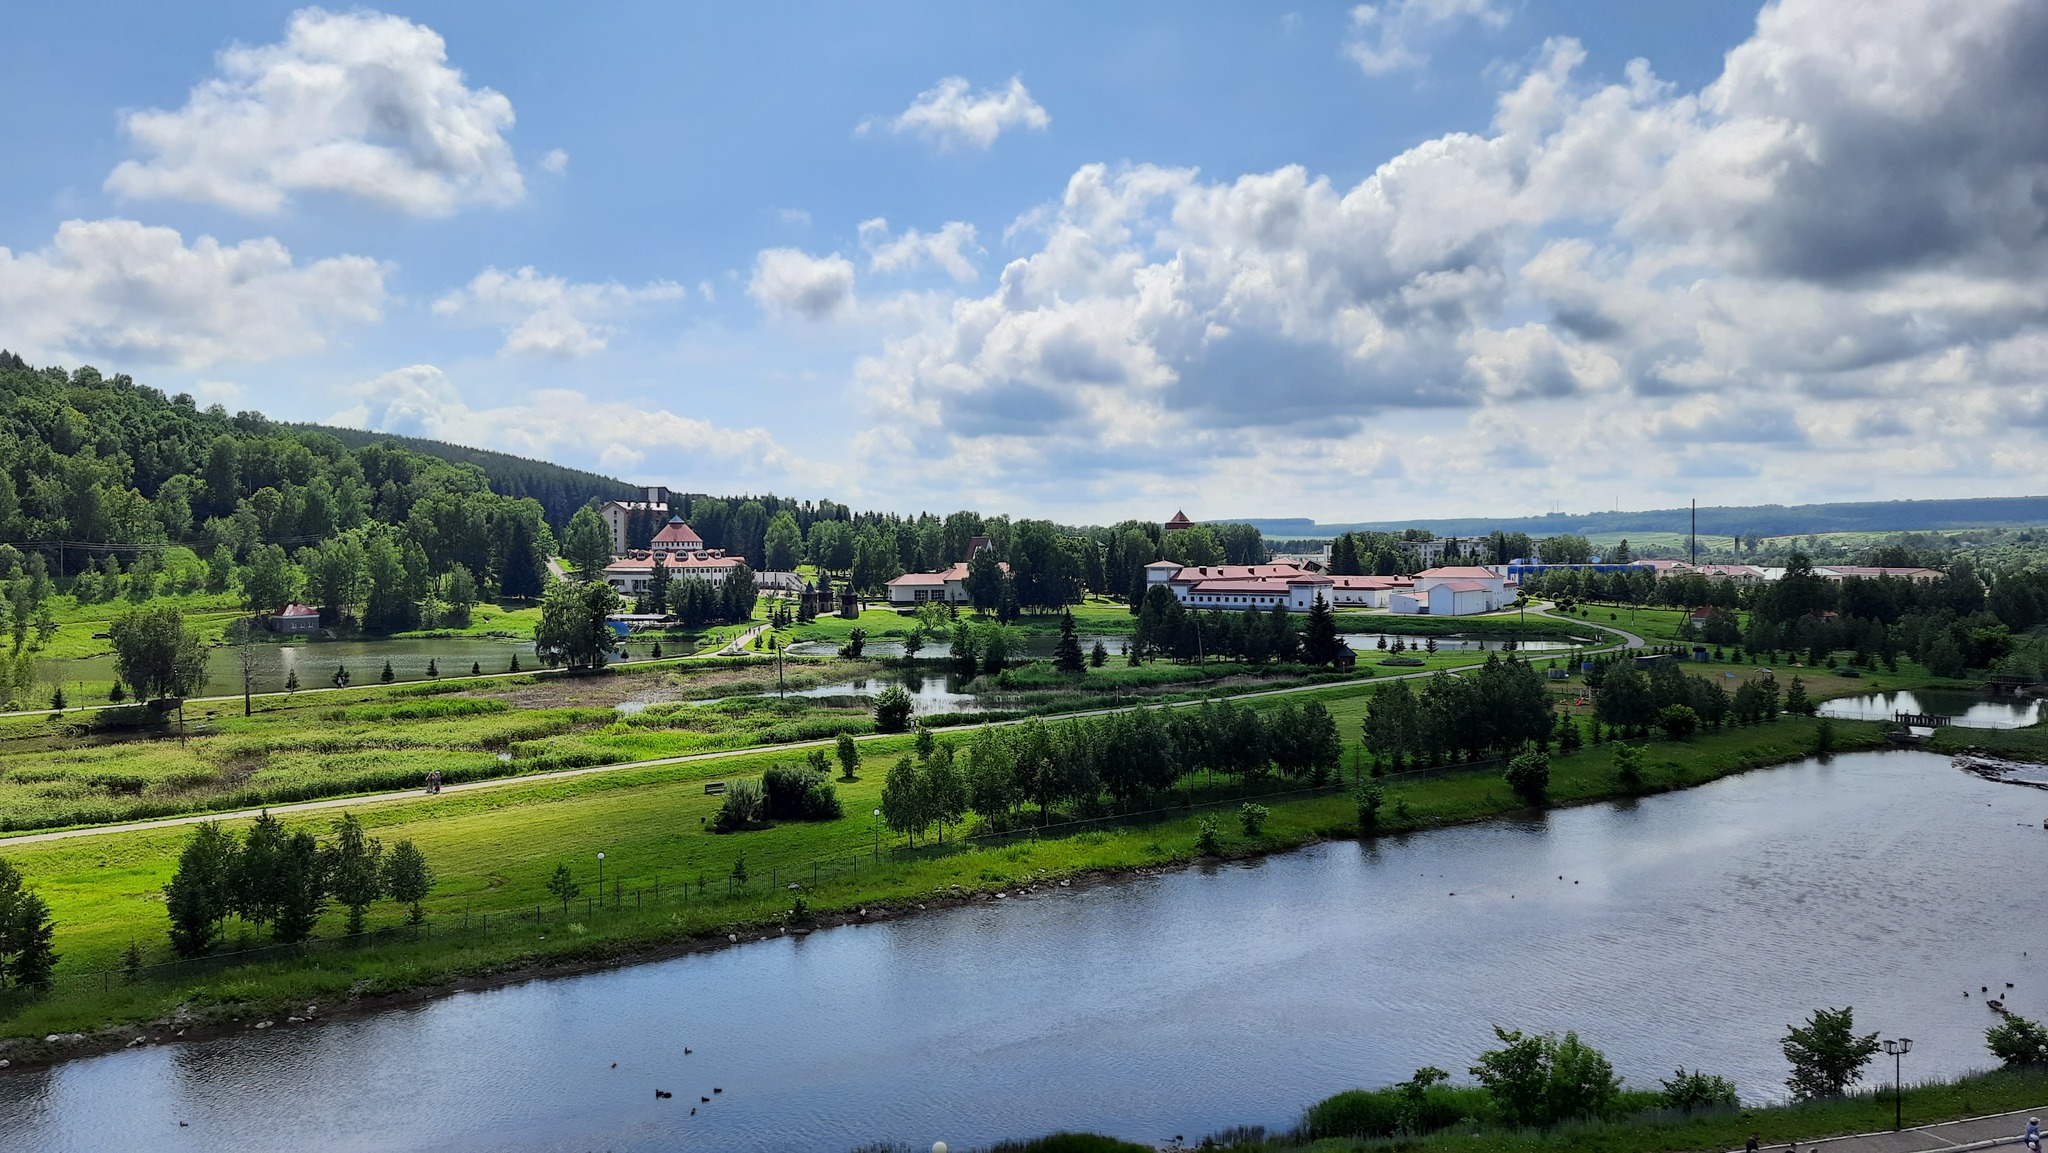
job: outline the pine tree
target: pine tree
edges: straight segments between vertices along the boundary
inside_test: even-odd
[[[12,863],[0,858],[0,977],[20,986],[47,987],[59,956],[52,948],[55,924],[49,917],[47,905],[35,892],[23,887],[20,873]]]
[[[1335,661],[1339,644],[1334,613],[1321,593],[1317,593],[1310,609],[1302,641],[1302,656],[1307,663],[1318,666],[1327,666]]]
[[[395,672],[388,658],[384,663],[380,672],[380,681],[383,683],[392,683],[395,679]]]
[[[1054,656],[1054,666],[1062,673],[1077,675],[1084,673],[1087,666],[1075,632],[1074,621],[1070,610],[1063,612],[1059,637]]]
[[[300,687],[295,668],[288,671],[287,678],[284,685],[285,689],[288,694],[296,692]]]
[[[482,676],[481,672],[480,661],[473,661],[471,675],[474,676]]]
[[[438,679],[440,675],[438,671],[437,661],[431,657],[425,674],[432,679]]]
[[[232,911],[238,865],[237,858],[238,846],[233,835],[213,822],[202,822],[179,856],[179,863],[170,883],[164,887],[165,901],[170,920],[169,934],[173,949],[181,957],[197,957],[209,952],[219,940],[225,918]]]

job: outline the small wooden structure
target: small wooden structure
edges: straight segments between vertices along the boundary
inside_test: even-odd
[[[1954,717],[1936,714],[1897,712],[1895,716],[1895,724],[1910,728],[1943,728],[1953,725]]]

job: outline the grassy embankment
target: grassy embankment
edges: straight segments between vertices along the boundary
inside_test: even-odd
[[[1433,1153],[1579,1153],[1679,1153],[1739,1149],[1753,1132],[1768,1149],[1832,1136],[1890,1131],[1895,1107],[1892,1089],[1873,1086],[1840,1099],[1684,1114],[1653,1107],[1654,1093],[1626,1093],[1631,1114],[1610,1121],[1567,1124],[1548,1131],[1505,1129],[1485,1119],[1491,1107],[1482,1090],[1466,1087],[1433,1089],[1431,1099],[1475,1109],[1477,1124],[1460,1124],[1430,1135],[1393,1138],[1312,1137],[1308,1129],[1284,1135],[1222,1134],[1209,1147],[1224,1153],[1335,1153],[1354,1150],[1427,1150]],[[1913,1127],[2039,1107],[2048,1097],[2048,1069],[2004,1069],[1905,1087],[1898,1110],[1906,1127]],[[1099,1145],[1075,1144],[1072,1149],[1138,1150],[1098,1137]],[[1359,1094],[1344,1094],[1306,1112],[1310,1118],[1332,1106]],[[1062,1135],[1072,1141],[1083,1135]]]
[[[0,848],[52,904],[64,956],[57,992],[0,1022],[0,1035],[23,1037],[161,1017],[179,1005],[236,1016],[283,1004],[420,988],[519,965],[571,961],[674,945],[772,922],[788,912],[793,895],[779,886],[800,882],[811,908],[824,911],[927,900],[934,891],[1003,889],[1096,871],[1162,865],[1192,859],[1201,811],[1168,810],[1155,819],[1025,840],[954,842],[907,851],[885,836],[878,869],[871,809],[878,805],[883,774],[907,739],[866,742],[861,780],[839,786],[847,818],[724,837],[706,831],[719,800],[704,794],[703,783],[749,775],[792,753],[767,753],[502,787],[485,792],[367,802],[355,811],[386,844],[409,838],[425,849],[440,878],[428,905],[431,932],[420,939],[239,965],[213,975],[169,976],[132,985],[80,979],[110,968],[132,940],[156,963],[167,956],[161,891],[189,829],[154,830]],[[1643,791],[1678,789],[1750,768],[1797,759],[1814,746],[1817,721],[1786,718],[1774,724],[1710,732],[1685,743],[1653,742],[1646,751]],[[1382,831],[1394,833],[1481,819],[1519,807],[1492,765],[1391,780]],[[1261,836],[1245,837],[1227,817],[1219,821],[1226,854],[1271,852],[1356,832],[1356,814],[1347,794],[1331,792],[1268,799],[1272,813]],[[607,883],[625,907],[506,924],[506,915],[550,907],[545,882],[557,864],[568,862],[589,891],[597,850],[607,852]],[[1622,794],[1609,745],[1555,761],[1550,799],[1562,805]],[[1316,691],[1338,716],[1351,765],[1369,688],[1350,684]],[[1835,723],[1836,749],[1876,748],[1884,744],[1878,724]],[[1999,734],[2012,751],[2048,752],[2043,733]],[[733,898],[723,896],[726,878],[742,852],[752,881]],[[1237,798],[1188,781],[1192,801],[1222,800],[1225,815]],[[491,937],[455,931],[486,913],[493,915]],[[372,927],[396,925],[400,911],[380,905],[371,914]],[[288,819],[324,833],[331,812]],[[318,930],[322,939],[338,936],[340,915],[331,911]],[[707,887],[680,904],[675,886],[701,880]],[[646,892],[659,880],[665,899],[657,906]],[[1968,743],[1948,731],[1937,748]]]

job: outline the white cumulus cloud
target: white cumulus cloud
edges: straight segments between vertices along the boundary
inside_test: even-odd
[[[182,109],[133,111],[122,122],[142,158],[124,161],[107,177],[106,189],[130,198],[170,198],[214,203],[244,213],[271,214],[302,193],[345,194],[416,215],[444,216],[465,205],[515,203],[524,195],[523,179],[504,134],[514,123],[509,99],[488,87],[469,87],[462,72],[450,65],[441,35],[407,19],[363,10],[335,14],[313,6],[292,14],[283,42],[259,46],[234,45],[218,54],[218,74],[194,87]]]
[[[814,483],[822,478],[810,465],[785,449],[763,428],[729,429],[711,422],[621,400],[595,400],[574,389],[538,389],[509,404],[480,408],[470,405],[452,380],[434,364],[416,364],[387,372],[346,390],[355,403],[329,417],[332,424],[442,440],[544,459],[586,458],[605,467],[628,471],[646,464],[649,477],[672,483],[694,481],[708,485],[732,476],[782,483]]]
[[[544,276],[528,265],[508,274],[492,266],[479,273],[466,287],[444,295],[432,305],[436,315],[463,322],[502,325],[506,331],[502,353],[556,356],[583,356],[603,351],[624,316],[646,305],[679,301],[688,295],[682,284],[658,280],[635,289],[615,282],[575,283],[560,277]]]
[[[775,315],[814,321],[829,319],[850,311],[855,306],[855,268],[851,262],[837,253],[817,258],[798,249],[782,247],[763,250],[758,255],[747,291],[763,309]]]
[[[1005,130],[1022,127],[1043,130],[1050,126],[1050,115],[1030,94],[1020,77],[1013,76],[1003,89],[972,92],[966,78],[950,75],[919,95],[905,111],[887,120],[864,119],[855,130],[863,135],[878,125],[898,134],[911,133],[942,148],[961,147],[988,150]]]
[[[942,269],[957,282],[966,283],[978,279],[978,271],[970,254],[982,252],[976,242],[977,232],[972,224],[958,221],[946,222],[937,233],[922,233],[913,227],[893,237],[886,219],[878,217],[860,223],[859,230],[860,241],[869,254],[871,271],[879,273],[911,272],[929,263]]]
[[[88,355],[193,368],[229,361],[251,361],[321,351],[337,331],[378,321],[386,298],[384,264],[363,256],[342,256],[300,264],[276,239],[262,238],[229,245],[202,235],[188,245],[176,230],[119,219],[64,222],[47,248],[21,254],[0,247],[0,314],[12,346],[52,355]]]
[[[1696,478],[1721,477],[1771,499],[1828,498],[1861,469],[1854,427],[1940,433],[1948,450],[1898,458],[1890,482],[1922,474],[1953,492],[1959,458],[1983,462],[1970,483],[1998,488],[2033,479],[2018,462],[2048,441],[2048,95],[2037,62],[2048,57],[2048,7],[2031,0],[1778,0],[1705,89],[1683,92],[1637,60],[1610,82],[1585,79],[1580,45],[1558,39],[1500,96],[1490,125],[1417,143],[1348,188],[1298,166],[1225,178],[1145,165],[1082,167],[1056,200],[1024,214],[1005,237],[1022,249],[988,288],[894,315],[855,373],[901,451],[955,465],[1016,496],[1082,503],[1148,476],[1233,493],[1318,491],[1315,469],[1432,476],[1430,501],[1493,502],[1502,473],[1521,476],[1517,491],[1680,496]],[[1412,28],[1502,15],[1490,4],[1416,2],[1362,18],[1370,31],[1399,16],[1413,25],[1373,51],[1413,51]],[[878,224],[865,235],[874,270],[931,257]]]

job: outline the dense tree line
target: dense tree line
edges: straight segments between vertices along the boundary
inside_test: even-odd
[[[1332,608],[1319,594],[1299,625],[1284,604],[1263,611],[1249,606],[1237,612],[1189,609],[1165,586],[1156,586],[1148,590],[1136,607],[1138,619],[1128,654],[1133,664],[1158,657],[1180,662],[1211,659],[1233,660],[1256,665],[1272,661],[1327,666],[1337,660],[1341,645]]]
[[[352,813],[338,818],[325,845],[306,829],[288,832],[266,809],[241,838],[213,821],[200,824],[182,852],[171,882],[164,887],[171,945],[178,956],[203,956],[220,944],[231,916],[250,926],[268,926],[275,941],[292,944],[308,939],[330,900],[348,910],[347,932],[361,933],[367,908],[386,896],[408,907],[411,922],[423,921],[422,902],[433,885],[433,874],[423,854],[409,841],[400,841],[387,853],[377,839],[368,837]]]
[[[1888,575],[1828,580],[1817,574],[1805,554],[1794,553],[1779,580],[1745,587],[1696,575],[1656,579],[1646,571],[1622,573],[1552,572],[1524,581],[1525,591],[1569,603],[1578,599],[1710,609],[1698,626],[1687,623],[1692,636],[1705,644],[1739,646],[1748,653],[1787,653],[1821,666],[1846,650],[1853,665],[1894,667],[1901,655],[1920,661],[1940,676],[1959,676],[1972,669],[2043,676],[2043,653],[2020,644],[2021,635],[2048,623],[2048,568],[2026,567],[1981,574],[1969,560],[1956,560],[1940,578],[1923,581]],[[1747,625],[1738,625],[1737,610],[1748,612]]]
[[[1271,773],[1316,784],[1327,782],[1340,768],[1341,740],[1333,718],[1320,702],[1288,703],[1263,712],[1222,700],[1187,709],[1145,709],[1055,723],[1034,720],[1015,726],[983,728],[959,748],[934,740],[930,730],[921,730],[915,752],[896,763],[885,780],[882,815],[891,829],[916,838],[960,824],[971,811],[993,828],[1005,828],[1029,819],[1045,824],[1063,807],[1085,815],[1104,811],[1104,799],[1121,806],[1137,805],[1195,772],[1252,778]]]
[[[1416,693],[1407,680],[1394,680],[1376,688],[1363,723],[1364,744],[1377,762],[1400,768],[1412,761],[1442,762],[1447,759],[1473,759],[1510,752],[1532,744],[1545,749],[1558,731],[1558,719],[1540,673],[1518,657],[1495,653],[1478,669],[1457,677],[1438,671]]]

